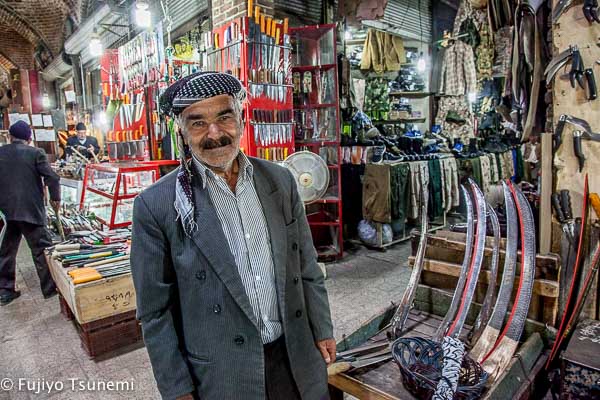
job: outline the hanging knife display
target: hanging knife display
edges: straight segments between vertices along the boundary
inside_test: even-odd
[[[597,98],[597,89],[595,77],[593,69],[585,67],[583,60],[583,58],[577,45],[572,45],[566,50],[562,52],[551,61],[547,67],[544,73],[546,77],[546,82],[550,83],[554,78],[560,69],[570,62],[571,62],[571,69],[568,74],[571,85],[574,90],[576,87],[576,82],[582,89],[586,90],[587,85],[587,98],[590,102]]]

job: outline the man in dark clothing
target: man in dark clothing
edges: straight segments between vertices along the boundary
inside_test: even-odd
[[[84,156],[89,159],[93,158],[95,153],[97,155],[99,151],[99,146],[96,138],[87,135],[86,127],[84,123],[79,122],[76,126],[77,135],[71,137],[67,140],[67,144],[66,151],[67,155],[73,155],[73,148]]]
[[[31,141],[31,130],[27,123],[20,121],[12,125],[9,130],[11,143],[0,148],[0,189],[0,210],[7,218],[7,228],[0,249],[0,305],[6,305],[21,295],[15,288],[16,268],[16,257],[22,235],[25,237],[32,254],[44,298],[52,297],[56,292],[56,288],[43,253],[45,248],[51,246],[51,239],[46,227],[46,215],[44,201],[44,185],[48,186],[52,207],[57,210],[60,206],[60,189],[59,176],[52,170],[43,150],[28,145]]]

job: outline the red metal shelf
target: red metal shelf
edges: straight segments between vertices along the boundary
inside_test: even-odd
[[[327,140],[295,140],[296,148],[307,147],[313,152],[318,154],[320,147],[329,147],[335,149],[337,153],[337,164],[327,166],[330,174],[330,185],[327,197],[318,200],[307,205],[307,217],[312,234],[314,244],[320,260],[340,259],[343,255],[343,231],[340,163],[342,158],[340,148],[340,119],[338,93],[338,78],[337,73],[326,72],[333,76],[333,83],[329,88],[331,92],[331,98],[335,100],[330,103],[317,104],[312,97],[313,102],[308,104],[302,104],[302,98],[296,97],[294,106],[294,110],[305,110],[335,108],[335,136]],[[320,60],[336,60],[336,45],[335,24],[329,24],[296,28],[292,28],[292,47],[300,41],[307,60],[313,59]],[[337,69],[337,62],[332,64],[310,65],[296,65],[292,67],[292,72],[316,71],[310,79],[321,79],[319,71]],[[317,82],[312,81],[313,87],[318,87]],[[297,119],[296,124],[302,124],[301,120]],[[300,118],[296,115],[302,113],[294,113],[295,118]]]
[[[307,71],[316,70],[318,69],[323,70],[337,67],[337,64],[325,64],[321,65],[316,65],[312,66],[308,65],[304,66],[296,66],[292,67],[292,71],[296,71],[300,72]],[[294,28],[297,29],[302,29],[300,28]]]
[[[325,108],[329,108],[338,107],[337,103],[329,103],[327,104],[319,104],[299,105],[295,105],[294,108],[297,109],[314,109]]]

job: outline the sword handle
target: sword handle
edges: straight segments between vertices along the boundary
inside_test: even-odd
[[[569,220],[573,218],[570,194],[568,190],[561,190],[560,194],[561,198],[561,206],[564,216],[565,220]]]
[[[588,89],[588,100],[592,101],[596,99],[597,97],[597,88],[595,78],[595,76],[592,68],[587,68],[584,73],[587,81]]]
[[[551,197],[552,206],[553,206],[556,216],[557,220],[562,224],[566,221],[561,205],[560,195],[558,193],[554,193]]]
[[[565,119],[561,116],[557,124],[556,129],[553,136],[553,150],[556,152],[562,143],[562,135],[564,130],[565,122],[566,124]]]

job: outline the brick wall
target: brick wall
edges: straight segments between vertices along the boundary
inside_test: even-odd
[[[214,27],[218,27],[236,18],[247,15],[247,7],[248,5],[247,0],[212,0],[212,18]],[[263,0],[259,1],[255,0],[252,4],[261,6],[261,12],[268,16],[273,16],[274,2],[273,0]]]

